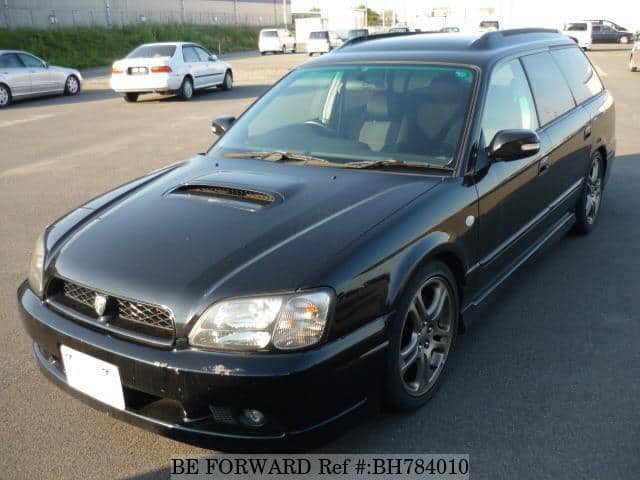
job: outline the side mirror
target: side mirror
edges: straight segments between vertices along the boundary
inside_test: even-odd
[[[49,63],[45,61],[42,63],[44,64],[44,68],[47,69],[50,67]]]
[[[222,116],[216,118],[212,120],[211,131],[214,135],[221,136],[229,129],[236,119],[236,117],[232,116]]]
[[[502,130],[496,133],[488,148],[488,156],[495,161],[510,161],[529,157],[536,154],[540,151],[540,138],[533,130],[515,129],[511,130]]]
[[[212,54],[209,57],[209,61],[217,61],[218,59],[218,57],[216,55]]]

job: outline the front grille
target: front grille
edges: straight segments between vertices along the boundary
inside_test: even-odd
[[[60,280],[53,282],[54,288],[49,293],[49,301],[55,304],[62,304],[81,315],[83,319],[89,318],[95,321],[96,325],[106,328],[115,327],[116,330],[123,330],[138,333],[144,336],[154,337],[165,341],[174,339],[174,321],[172,313],[165,307],[127,299],[99,291],[65,280]],[[99,295],[104,297],[103,308],[99,310],[95,300]]]

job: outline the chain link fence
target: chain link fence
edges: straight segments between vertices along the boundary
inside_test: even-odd
[[[263,1],[241,1],[235,0],[204,2],[197,2],[197,6],[212,5],[206,9],[193,10],[190,4],[182,0],[173,0],[173,9],[167,0],[157,5],[151,0],[95,0],[86,4],[95,7],[97,3],[102,3],[99,8],[82,8],[83,1],[78,0],[71,3],[78,4],[77,8],[68,8],[69,1],[60,0],[60,8],[56,8],[56,0],[47,1],[48,8],[31,5],[25,8],[19,6],[19,1],[0,0],[0,26],[11,29],[20,28],[40,28],[85,26],[114,27],[144,23],[161,24],[230,25],[274,26],[283,24],[283,0]],[[290,13],[286,21],[291,22]]]

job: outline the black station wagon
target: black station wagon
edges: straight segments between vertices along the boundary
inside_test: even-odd
[[[587,58],[572,40],[550,29],[492,31],[481,36],[434,34],[385,35],[355,38],[327,56],[307,62],[289,73],[238,118],[220,116],[211,127],[220,137],[207,152],[124,185],[89,202],[49,226],[36,244],[27,280],[18,290],[19,303],[37,362],[51,380],[93,406],[122,419],[175,438],[219,448],[273,444],[338,425],[384,400],[392,408],[411,411],[425,403],[441,383],[456,335],[462,333],[468,314],[536,251],[571,228],[586,234],[594,228],[615,152],[614,102]]]

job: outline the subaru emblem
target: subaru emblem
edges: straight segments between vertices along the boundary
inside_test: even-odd
[[[96,294],[96,296],[94,300],[94,309],[97,315],[102,317],[104,313],[106,308],[107,301],[107,297],[103,295],[99,294]]]

